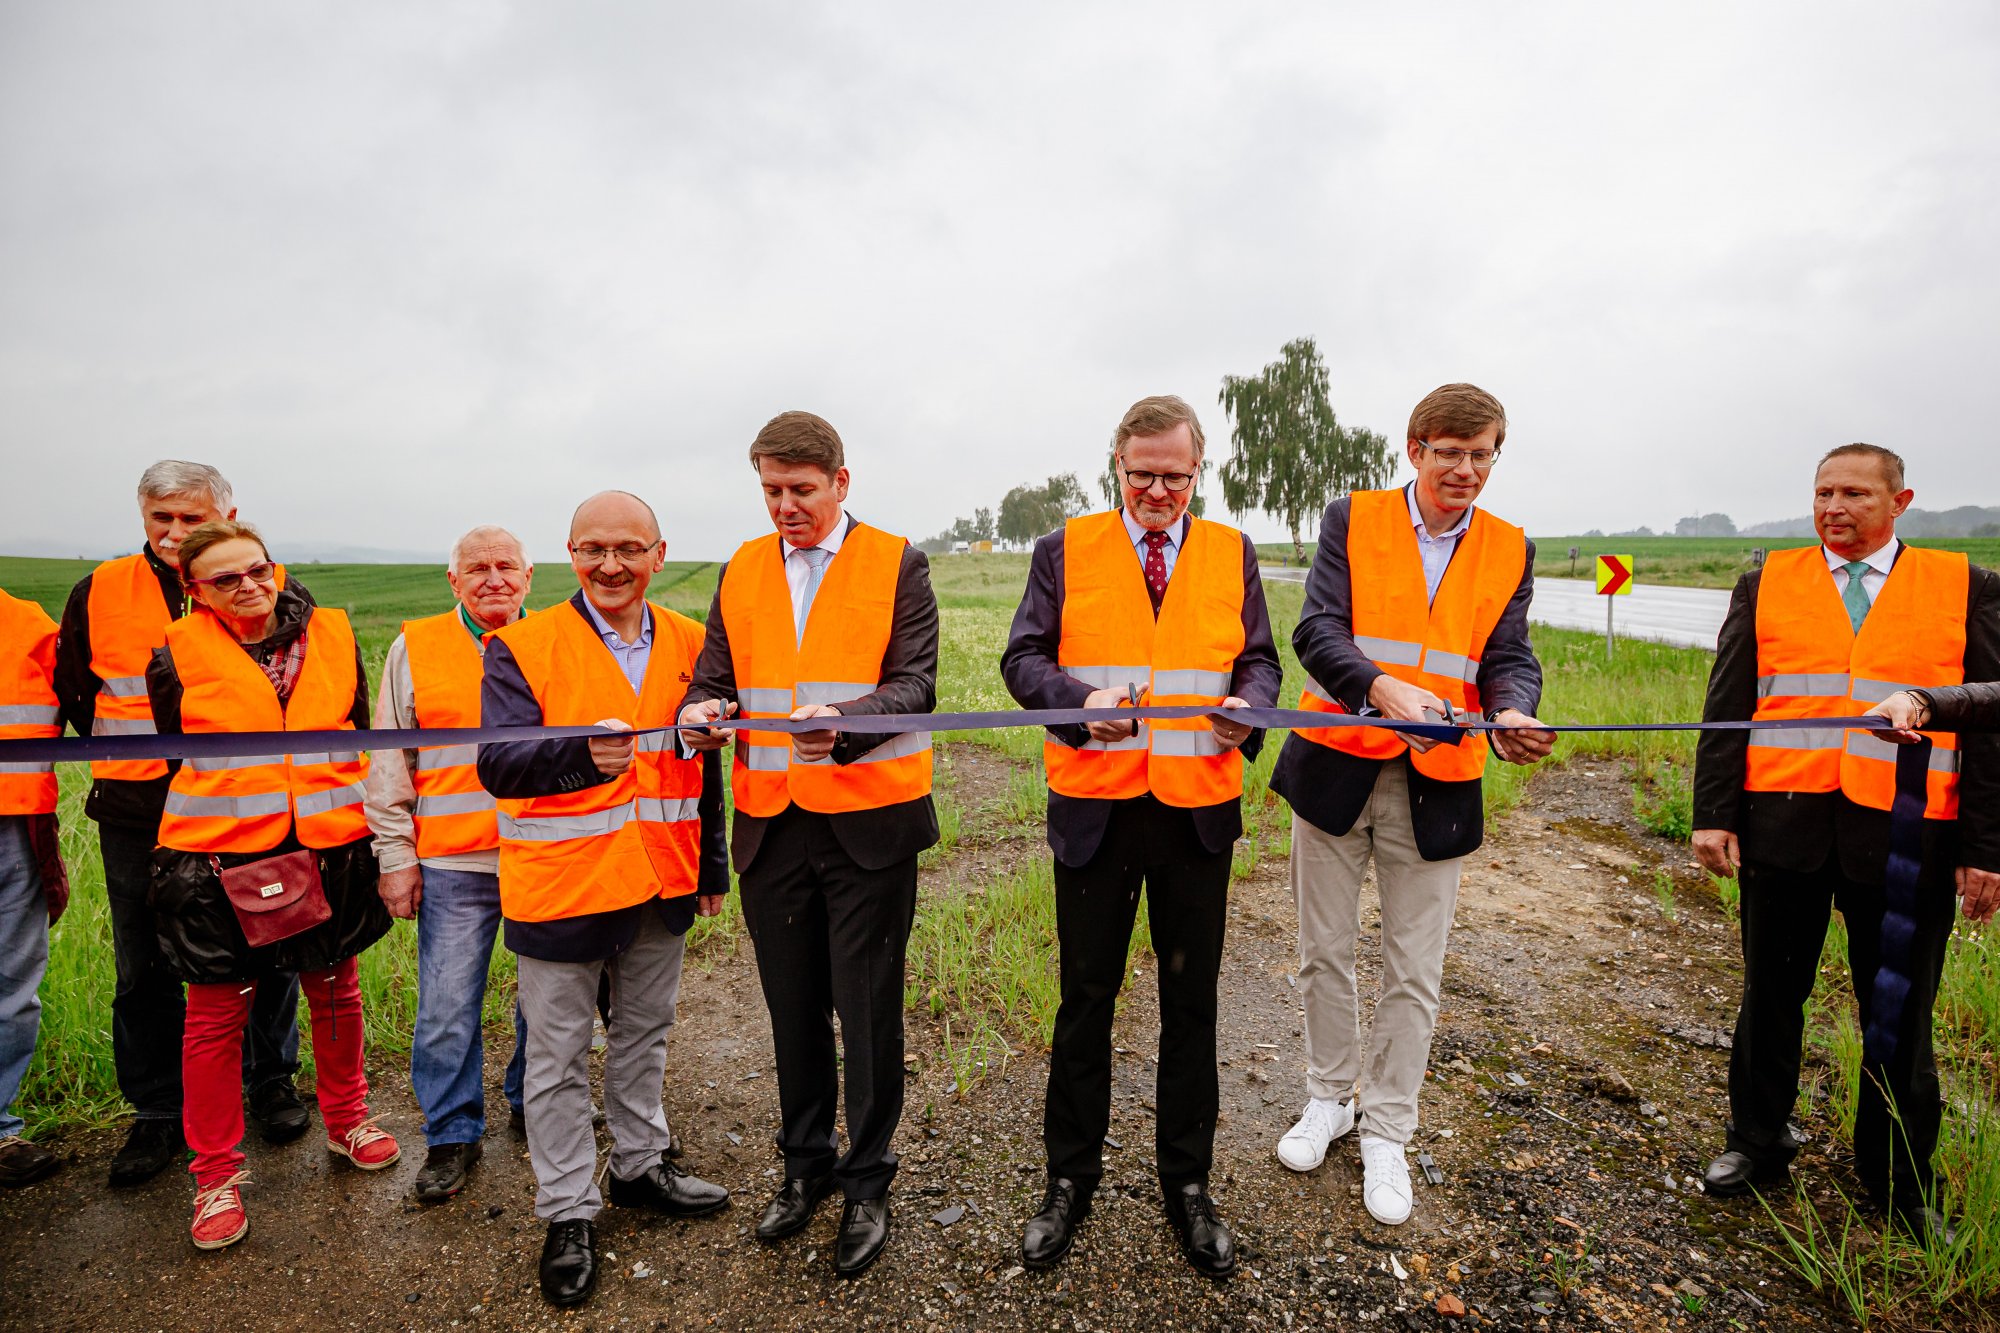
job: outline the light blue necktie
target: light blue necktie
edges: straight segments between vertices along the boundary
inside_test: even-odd
[[[1866,562],[1854,561],[1844,564],[1843,569],[1849,580],[1843,592],[1843,601],[1854,631],[1858,633],[1870,609],[1871,604],[1862,577],[1871,568]]]
[[[801,639],[818,588],[822,580],[825,568],[833,553],[816,546],[795,551],[796,555],[807,563],[808,571],[801,598],[795,630]]]

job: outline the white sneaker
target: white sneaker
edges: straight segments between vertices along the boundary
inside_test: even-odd
[[[1412,1211],[1412,1190],[1404,1146],[1392,1141],[1365,1135],[1358,1140],[1364,1173],[1364,1202],[1370,1215],[1381,1224],[1392,1226],[1404,1223]]]
[[[1321,1166],[1330,1142],[1349,1133],[1356,1122],[1354,1100],[1340,1101],[1311,1098],[1300,1120],[1277,1142],[1277,1155],[1282,1164],[1296,1172],[1309,1172]]]

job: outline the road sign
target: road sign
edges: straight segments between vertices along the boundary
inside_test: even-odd
[[[1632,591],[1632,556],[1598,556],[1598,591],[1605,596],[1616,593],[1620,596],[1629,596]]]

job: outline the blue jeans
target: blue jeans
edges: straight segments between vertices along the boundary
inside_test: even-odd
[[[13,1103],[30,1065],[37,1042],[41,1007],[38,992],[48,962],[48,917],[39,870],[28,835],[28,816],[0,816],[0,1140],[20,1133],[25,1123],[13,1111]]]
[[[422,895],[418,910],[418,1009],[414,1027],[411,1066],[412,1086],[424,1115],[426,1142],[431,1146],[478,1141],[485,1133],[482,1015],[489,963],[501,919],[497,875],[424,867],[422,871]],[[509,1104],[521,1107],[525,1044],[517,1010],[515,1047],[502,1084]]]

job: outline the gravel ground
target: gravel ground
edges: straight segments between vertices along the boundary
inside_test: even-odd
[[[606,1277],[582,1312],[549,1311],[535,1292],[540,1239],[525,1145],[498,1124],[469,1191],[446,1206],[421,1210],[408,1194],[423,1153],[405,1070],[376,1067],[374,1104],[407,1153],[397,1168],[372,1176],[334,1165],[314,1136],[279,1149],[251,1141],[250,1236],[228,1252],[197,1255],[185,1236],[192,1187],[179,1171],[125,1194],[101,1186],[118,1134],[73,1135],[57,1145],[70,1161],[51,1181],[0,1196],[0,1326],[44,1328],[936,1328],[1114,1330],[1241,1328],[1827,1328],[1844,1322],[1761,1247],[1776,1242],[1759,1208],[1706,1200],[1696,1182],[1718,1140],[1737,954],[1734,933],[1674,848],[1634,826],[1623,768],[1577,764],[1550,771],[1468,864],[1418,1142],[1440,1171],[1404,1228],[1380,1228],[1363,1210],[1351,1138],[1308,1177],[1286,1172],[1271,1151],[1304,1098],[1291,900],[1282,864],[1267,864],[1235,888],[1222,984],[1222,1109],[1213,1192],[1245,1255],[1238,1277],[1220,1285],[1197,1278],[1177,1255],[1151,1172],[1156,1005],[1149,959],[1119,1019],[1113,1123],[1100,1202],[1066,1265],[1047,1275],[1020,1271],[1018,1228],[1039,1201],[1043,1056],[1025,1052],[962,1097],[952,1095],[938,1029],[917,1018],[890,1250],[869,1274],[844,1282],[829,1267],[839,1209],[828,1205],[803,1236],[765,1248],[748,1231],[778,1179],[775,1072],[749,947],[691,966],[669,1061],[666,1103],[692,1170],[731,1188],[735,1206],[715,1218],[676,1223],[609,1208],[599,1221]],[[925,874],[931,883],[1045,854],[1036,838],[981,822],[974,796],[962,850]],[[959,747],[961,794],[1004,790],[1001,762]],[[1682,877],[1675,920],[1661,913],[1651,886],[1654,866]],[[1376,977],[1373,907],[1364,907],[1364,996]],[[498,1107],[499,1050],[489,1050],[489,1105]]]

